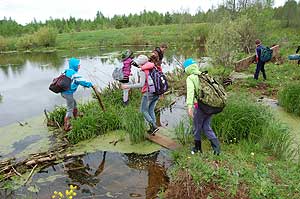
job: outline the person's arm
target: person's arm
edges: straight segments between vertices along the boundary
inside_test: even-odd
[[[144,72],[142,71],[139,72],[140,77],[140,81],[138,83],[132,84],[128,84],[122,85],[122,89],[135,88],[140,88],[144,86],[146,80],[146,76]]]
[[[188,107],[188,113],[190,117],[193,117],[193,113],[194,97],[195,97],[194,94],[195,87],[193,82],[190,78],[189,76],[186,80],[187,90],[187,96],[186,103]]]
[[[81,76],[75,76],[74,79],[75,80],[75,84],[77,84],[82,86],[88,88],[92,87],[94,85],[92,83],[87,81]]]
[[[153,65],[155,64],[151,62],[147,62],[147,63],[141,66],[141,70],[144,71],[145,70],[149,70],[153,69],[155,65]]]

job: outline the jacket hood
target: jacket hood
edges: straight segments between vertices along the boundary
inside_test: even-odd
[[[195,63],[190,65],[186,68],[185,69],[185,73],[189,75],[194,74],[196,75],[201,74],[201,70],[200,72],[198,65]]]
[[[77,72],[78,71],[78,67],[80,63],[80,60],[76,58],[71,58],[69,61],[69,69],[71,69]]]

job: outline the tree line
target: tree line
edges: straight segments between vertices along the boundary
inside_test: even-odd
[[[147,11],[145,10],[138,14],[120,15],[116,15],[110,18],[103,15],[101,11],[98,11],[94,19],[84,19],[72,17],[60,19],[55,19],[51,18],[44,22],[38,21],[35,19],[31,22],[25,25],[18,24],[16,21],[11,18],[4,17],[0,22],[0,35],[5,37],[18,36],[25,34],[30,34],[39,30],[40,28],[45,26],[56,29],[58,33],[78,32],[83,31],[98,30],[114,28],[118,29],[122,28],[148,26],[173,24],[188,23],[217,23],[221,21],[220,19],[227,18],[234,20],[245,14],[255,15],[255,12],[262,12],[266,15],[272,15],[272,17],[280,22],[282,27],[300,28],[300,2],[297,3],[295,0],[289,0],[285,2],[284,6],[276,8],[272,8],[274,3],[273,0],[227,0],[221,5],[215,8],[211,8],[206,12],[199,10],[195,15],[191,15],[188,10],[184,10],[172,13],[168,12],[164,14],[153,11]]]

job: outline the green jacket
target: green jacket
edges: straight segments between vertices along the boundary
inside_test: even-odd
[[[185,69],[185,72],[189,75],[186,80],[187,90],[187,97],[186,101],[188,108],[192,108],[195,102],[197,102],[196,98],[195,97],[195,93],[197,96],[200,88],[199,82],[199,78],[198,75],[202,73],[201,72],[197,64],[192,64]]]

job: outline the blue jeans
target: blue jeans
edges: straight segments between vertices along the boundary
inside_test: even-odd
[[[202,110],[200,108],[200,106],[194,110],[193,124],[194,130],[193,128],[194,135],[194,139],[197,140],[201,140],[201,133],[204,132],[204,133],[210,141],[211,140],[217,138],[213,130],[210,125],[212,114],[207,114]]]
[[[144,117],[148,123],[149,122],[155,128],[157,128],[156,122],[155,111],[154,113],[155,107],[159,98],[159,96],[151,93],[145,93],[142,97],[141,105],[140,110],[143,113]]]

